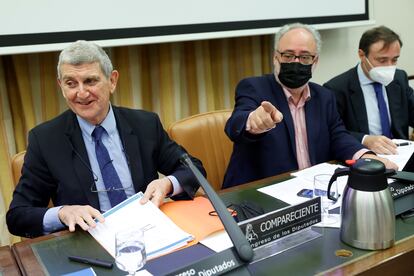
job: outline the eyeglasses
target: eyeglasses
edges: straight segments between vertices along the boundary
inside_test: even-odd
[[[96,187],[96,183],[97,183],[99,178],[97,174],[90,168],[90,172],[91,171],[93,175],[94,181],[91,186],[90,188],[91,192],[103,192],[118,191],[130,189],[132,187],[132,183],[127,187],[118,188],[112,187],[102,189],[98,189],[97,185]],[[112,162],[114,160],[110,160],[108,163]],[[106,166],[107,164],[103,165]]]
[[[97,189],[97,188],[96,184],[99,179],[97,174],[93,171],[88,162],[84,160],[84,159],[81,155],[75,148],[72,143],[70,139],[68,139],[68,142],[72,149],[78,157],[82,164],[92,173],[93,177],[93,182],[90,188],[91,192],[102,192],[117,191],[130,189],[133,185],[132,183],[127,187],[117,188],[111,187],[108,189]],[[130,163],[128,154],[126,152],[123,146],[123,151],[125,155],[127,162],[129,170],[130,168]],[[114,160],[110,160],[111,163]]]
[[[226,207],[229,212],[231,216],[236,216],[237,214],[237,213],[233,205],[234,204],[230,204],[226,206]],[[218,216],[217,212],[214,210],[215,211],[210,211],[209,214],[211,216]]]
[[[95,180],[91,186],[90,190],[92,191],[90,192],[103,192],[118,191],[125,190],[123,191],[130,189],[132,186],[132,184],[127,187],[117,188],[113,187],[102,189],[98,189],[96,185],[96,183],[97,179]]]
[[[287,63],[293,62],[296,58],[298,58],[300,63],[305,65],[309,65],[313,63],[316,56],[316,55],[305,54],[303,55],[295,55],[291,53],[276,51],[280,54],[282,62]]]

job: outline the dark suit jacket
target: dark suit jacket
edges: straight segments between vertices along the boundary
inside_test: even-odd
[[[225,177],[223,187],[228,187],[298,169],[296,154],[295,137],[293,121],[285,94],[273,75],[263,75],[265,76],[248,78],[241,81],[236,88],[236,101],[234,110],[226,125],[225,130],[227,134],[234,143],[234,148]],[[305,110],[308,144],[310,161],[312,165],[332,160],[340,160],[351,159],[355,153],[363,147],[345,128],[337,112],[334,96],[330,91],[314,83],[309,83],[311,98],[305,105]],[[249,113],[256,109],[264,101],[269,101],[284,115],[283,121],[270,131],[259,135],[252,135],[245,131],[246,123]]]
[[[365,102],[359,80],[357,70],[357,66],[329,80],[324,86],[335,92],[338,111],[346,127],[354,137],[361,141],[364,135],[369,134],[368,120]],[[394,138],[408,139],[409,126],[414,126],[414,97],[413,90],[408,83],[407,74],[403,71],[397,69],[395,75],[394,79],[386,88],[391,118],[391,130]]]
[[[7,216],[7,224],[11,233],[19,236],[32,237],[43,235],[43,218],[51,198],[55,206],[68,205],[89,205],[99,210],[99,202],[97,193],[91,192],[91,186],[94,181],[82,135],[76,116],[72,111],[68,110],[57,117],[34,128],[29,133],[29,141],[20,180],[14,192],[12,201]],[[188,199],[193,197],[199,186],[192,173],[178,161],[184,150],[170,139],[164,130],[158,117],[155,113],[112,106],[118,130],[125,149],[135,190],[144,192],[147,185],[153,180],[158,178],[158,173],[175,176],[180,183],[185,192],[179,196]],[[193,158],[196,165],[205,173],[200,162]]]

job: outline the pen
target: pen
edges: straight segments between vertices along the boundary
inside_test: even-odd
[[[409,142],[402,142],[400,143],[395,143],[397,147],[398,146],[406,146],[412,144]]]
[[[72,261],[87,264],[102,267],[109,269],[110,269],[113,267],[113,263],[109,261],[102,260],[89,258],[85,257],[75,256],[68,256],[68,259]]]

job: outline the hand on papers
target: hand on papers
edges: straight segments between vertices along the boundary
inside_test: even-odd
[[[141,205],[146,203],[150,200],[155,205],[158,207],[162,205],[166,196],[172,192],[173,187],[171,182],[168,177],[164,177],[164,178],[154,180],[148,185],[143,197],[140,201]]]
[[[88,205],[66,205],[61,208],[58,212],[58,217],[63,223],[69,227],[69,232],[74,232],[76,224],[80,226],[84,230],[86,231],[92,228],[96,227],[95,218],[100,222],[104,222],[104,217],[99,211],[92,207]]]
[[[363,140],[362,144],[371,150],[378,154],[397,154],[397,147],[394,142],[390,139],[384,136],[380,135],[366,135]]]
[[[253,134],[259,134],[264,132],[270,129],[275,127],[277,123],[281,122],[283,120],[283,116],[281,112],[274,106],[269,102],[263,101],[257,109],[250,113],[246,125],[246,130]]]
[[[398,165],[390,160],[386,158],[381,157],[373,154],[365,154],[364,153],[363,158],[367,158],[374,159],[378,160],[384,163],[385,167],[388,169],[393,169],[397,171],[398,169]]]

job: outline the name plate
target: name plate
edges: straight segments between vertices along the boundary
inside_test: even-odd
[[[240,260],[236,251],[233,247],[225,250],[214,254],[189,265],[180,268],[166,274],[166,276],[210,276],[214,275],[216,276],[224,274],[236,269],[240,269],[237,271],[243,275],[251,275],[249,274],[241,273],[247,270],[244,263]]]
[[[253,249],[287,236],[318,223],[321,222],[321,201],[320,196],[302,203],[284,208],[252,219],[241,222],[239,225],[243,233],[245,233],[246,238],[250,243]]]

